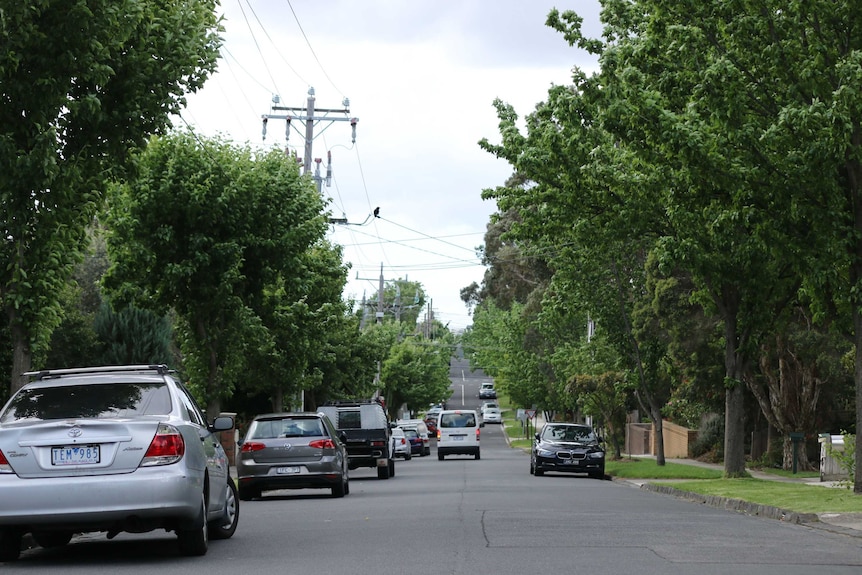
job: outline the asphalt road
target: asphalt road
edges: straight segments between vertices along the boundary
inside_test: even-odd
[[[635,489],[622,483],[562,475],[530,476],[527,455],[508,448],[500,427],[488,425],[482,429],[482,460],[457,455],[438,462],[432,446],[432,456],[397,462],[395,478],[379,481],[372,470],[355,470],[351,475],[351,493],[343,499],[331,499],[324,490],[285,491],[272,493],[263,500],[242,503],[239,528],[232,540],[211,542],[208,554],[200,558],[179,557],[173,534],[120,535],[112,542],[97,534],[78,538],[65,548],[27,550],[17,563],[2,565],[3,573],[113,573],[264,574],[411,574],[636,573],[640,575],[757,573],[762,574],[857,574],[862,572],[862,540],[798,525],[733,513]],[[455,378],[455,392],[464,384],[463,407],[478,405],[478,386],[483,376]]]

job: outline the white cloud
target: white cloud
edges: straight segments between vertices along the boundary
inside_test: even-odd
[[[482,137],[498,142],[497,119],[492,103],[496,97],[513,105],[522,117],[532,111],[551,85],[569,83],[571,67],[591,68],[590,56],[568,46],[561,35],[543,25],[553,2],[530,0],[466,0],[459,2],[440,0],[315,0],[269,1],[227,0],[222,3],[225,17],[225,56],[219,70],[199,94],[191,95],[183,120],[207,135],[220,133],[238,142],[285,147],[284,122],[270,120],[265,143],[261,141],[261,115],[269,113],[272,94],[279,94],[282,106],[305,107],[308,87],[315,87],[317,108],[339,108],[343,97],[350,97],[351,115],[359,118],[356,146],[351,144],[348,123],[317,124],[313,155],[325,159],[327,149],[333,156],[333,184],[323,192],[333,199],[332,214],[360,224],[379,205],[382,217],[365,226],[336,226],[330,238],[345,246],[346,259],[353,264],[346,295],[359,298],[376,290],[381,262],[386,280],[405,278],[421,282],[432,299],[436,317],[458,329],[470,324],[467,310],[459,298],[459,289],[474,281],[481,282],[484,271],[473,253],[496,206],[480,199],[481,190],[502,184],[511,172],[508,165],[479,149],[477,143]],[[580,0],[557,8],[578,10],[592,30],[598,30],[597,0]],[[294,131],[286,144],[303,155],[302,135]]]

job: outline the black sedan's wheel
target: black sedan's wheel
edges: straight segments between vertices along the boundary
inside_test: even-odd
[[[224,516],[221,521],[209,525],[209,537],[213,539],[227,539],[233,536],[237,527],[240,507],[237,489],[234,480],[229,476],[226,483],[225,504]]]
[[[537,464],[534,469],[534,475],[537,476],[543,476],[544,474],[544,470],[542,470]]]
[[[535,465],[532,459],[531,458],[530,465],[530,474],[533,475],[535,474]]]

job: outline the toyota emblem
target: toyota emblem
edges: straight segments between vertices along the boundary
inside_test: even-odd
[[[82,435],[82,430],[78,427],[73,427],[68,431],[68,435],[73,438],[74,438],[78,437]]]

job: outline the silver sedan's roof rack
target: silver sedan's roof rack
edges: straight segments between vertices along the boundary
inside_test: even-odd
[[[175,372],[163,364],[146,364],[142,365],[122,365],[91,367],[69,368],[34,371],[26,372],[21,375],[31,378],[36,381],[44,379],[72,375],[77,375],[103,373],[134,372],[152,372],[162,375]]]

